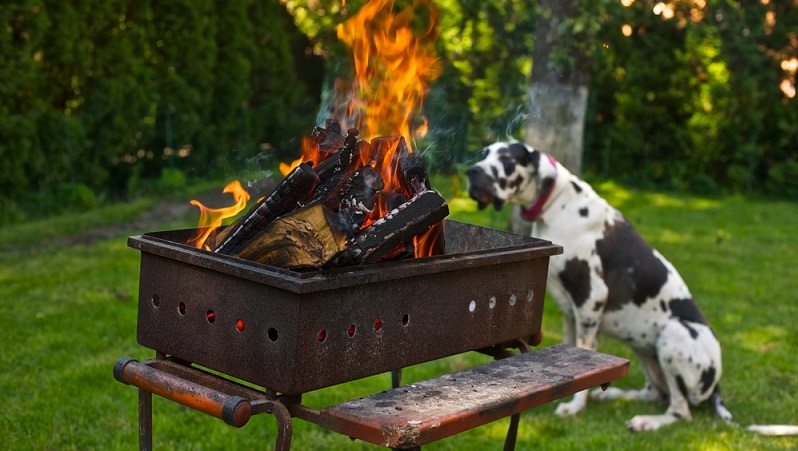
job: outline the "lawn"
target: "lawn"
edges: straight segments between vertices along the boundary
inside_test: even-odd
[[[137,345],[135,337],[139,254],[126,246],[126,236],[146,232],[136,227],[155,205],[153,200],[0,229],[0,338],[0,390],[5,393],[0,432],[7,450],[137,449],[137,392],[113,380],[111,369],[116,360],[125,354],[144,361],[154,353]],[[635,191],[606,182],[597,186],[679,270],[719,336],[724,352],[724,377],[721,383],[727,406],[740,424],[798,423],[798,336],[795,332],[798,316],[796,258],[798,251],[798,204],[733,197],[708,198]],[[553,403],[523,414],[517,449],[707,449],[798,449],[798,437],[763,437],[726,424],[712,416],[706,408],[693,409],[693,422],[681,422],[656,432],[635,434],[625,430],[624,421],[637,414],[660,413],[666,406],[622,401],[590,404],[585,412],[565,419],[553,416]],[[271,449],[275,435],[275,420],[268,415],[256,416],[240,431],[213,418],[154,397],[154,445],[156,449]],[[386,374],[306,394],[303,399],[309,406],[320,407],[388,388],[391,378]],[[503,420],[428,446],[424,449],[480,450],[500,448],[509,420]],[[294,420],[294,449],[380,449]],[[438,180],[450,203],[453,218],[498,228],[506,226],[506,212],[476,212],[474,203],[456,195],[458,180]],[[408,368],[403,375],[408,383],[487,361],[486,357],[470,353]],[[560,341],[560,315],[551,301],[547,302],[544,320],[545,346]],[[162,229],[191,226],[197,215],[193,211],[158,225]],[[606,338],[599,350],[632,359],[625,346]],[[640,367],[633,361],[631,375],[615,386],[638,387],[643,379]],[[73,237],[98,224],[112,231],[87,240]]]

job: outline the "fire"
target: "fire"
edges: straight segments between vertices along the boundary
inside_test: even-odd
[[[388,199],[391,193],[401,193],[396,154],[402,152],[413,152],[414,137],[423,137],[428,131],[428,120],[420,114],[430,81],[440,76],[439,60],[433,47],[438,33],[438,11],[426,1],[417,2],[427,7],[429,20],[426,27],[419,33],[415,33],[412,22],[415,12],[409,7],[395,13],[393,0],[371,0],[337,29],[338,38],[353,50],[356,78],[350,83],[336,81],[337,104],[333,109],[348,117],[336,119],[359,130],[361,139],[369,140],[382,136],[376,150],[376,161],[371,163],[380,173],[385,183],[385,188],[364,227],[391,211]],[[320,154],[313,141],[306,137],[303,141],[301,157],[290,164],[281,163],[280,170],[284,176],[303,161],[318,161]],[[436,246],[434,240],[439,234],[434,230],[415,240],[416,256],[428,256]],[[421,121],[420,125],[414,128],[413,123]]]
[[[336,93],[333,107],[338,120],[342,123],[344,132],[351,127],[359,129],[359,139],[370,141],[375,150],[369,158],[376,156],[376,160],[361,162],[372,165],[382,176],[385,186],[365,227],[391,210],[389,199],[401,193],[409,201],[410,195],[403,193],[399,179],[397,153],[411,152],[415,137],[423,137],[428,129],[427,119],[421,116],[423,101],[431,81],[440,75],[439,59],[433,49],[438,33],[438,11],[426,0],[414,2],[427,8],[425,19],[429,20],[419,33],[415,33],[414,12],[411,6],[395,13],[393,0],[371,0],[337,29],[338,38],[353,50],[355,77],[351,82],[335,80]],[[286,175],[302,162],[313,161],[317,165],[323,158],[317,142],[306,136],[302,140],[301,156],[290,164],[280,163],[281,174]],[[416,257],[432,255],[432,249],[441,248],[435,241],[439,236],[438,229],[442,224],[415,240]]]
[[[235,204],[229,207],[216,209],[207,207],[198,201],[193,199],[189,202],[193,205],[197,206],[200,210],[199,231],[197,235],[188,241],[188,244],[194,245],[197,248],[208,250],[213,250],[206,242],[208,239],[222,223],[224,219],[234,216],[246,207],[246,204],[250,197],[249,193],[244,189],[238,181],[234,181],[227,184],[222,193],[231,193],[235,199]]]
[[[429,22],[425,30],[416,35],[412,27],[413,10],[409,7],[397,13],[393,11],[394,4],[393,0],[372,0],[347,21],[339,26],[337,32],[339,39],[353,50],[356,78],[354,85],[358,95],[354,96],[349,108],[350,113],[359,115],[362,123],[358,125],[363,138],[368,139],[372,137],[386,135],[404,136],[408,143],[412,143],[411,122],[419,114],[430,81],[440,75],[439,60],[435,53],[433,44],[437,37],[438,23],[438,11],[426,3],[429,13]]]

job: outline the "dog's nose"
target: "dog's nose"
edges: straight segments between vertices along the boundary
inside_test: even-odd
[[[482,170],[480,167],[476,166],[472,166],[467,169],[466,173],[468,177],[474,177],[478,175]]]

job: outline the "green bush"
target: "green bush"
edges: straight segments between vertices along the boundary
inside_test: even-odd
[[[179,192],[186,188],[187,184],[186,177],[181,170],[172,168],[164,168],[157,184],[159,192],[165,194]]]
[[[781,163],[776,164],[771,167],[768,172],[768,177],[767,188],[768,192],[779,197],[795,200],[798,199],[798,159],[791,158]]]
[[[308,51],[311,42],[297,30],[281,2],[253,0],[178,0],[166,2],[132,0],[65,2],[57,0],[21,0],[0,8],[0,135],[0,205],[7,206],[3,211],[39,212],[48,210],[32,198],[46,199],[46,192],[66,197],[84,207],[92,203],[88,192],[116,198],[147,185],[163,185],[166,189],[187,183],[185,178],[223,174],[258,154],[265,143],[273,150],[292,149],[295,140],[314,126],[323,69],[319,58]],[[3,213],[4,222],[20,218],[20,214]],[[75,183],[64,190],[58,188],[66,183]]]
[[[98,200],[91,188],[81,183],[69,183],[60,185],[56,191],[55,199],[59,211],[85,212],[93,209],[98,206]]]

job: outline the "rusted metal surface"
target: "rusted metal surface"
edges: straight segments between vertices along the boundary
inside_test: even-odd
[[[142,252],[137,336],[139,344],[291,396],[297,394],[407,366],[522,338],[529,340],[540,333],[543,302],[549,256],[561,253],[562,248],[549,242],[452,221],[446,221],[447,255],[309,273],[289,271],[200,250],[182,244],[194,231],[159,232],[130,238],[128,244]]]
[[[203,371],[165,360],[149,360],[141,363],[127,356],[118,360],[114,368],[114,376],[120,382],[135,386],[144,391],[155,394],[215,417],[234,427],[243,427],[249,420],[253,413],[251,400],[262,400],[267,397],[264,394]],[[249,400],[240,395],[248,396]]]
[[[627,375],[629,370],[628,360],[604,354],[583,350],[565,345],[555,345],[425,381],[391,390],[323,409],[316,415],[305,418],[333,431],[382,446],[394,448],[414,448],[532,408],[592,387],[600,386]]]

